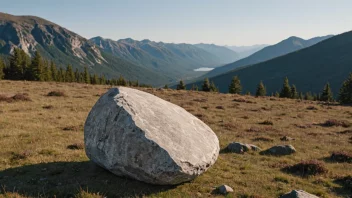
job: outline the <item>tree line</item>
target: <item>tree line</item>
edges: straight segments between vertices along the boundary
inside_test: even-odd
[[[303,93],[298,91],[295,85],[290,85],[287,76],[284,80],[281,90],[278,92],[272,93],[271,96],[275,97],[296,99],[307,100],[334,102],[335,100],[329,83],[326,83],[322,90],[319,94],[309,92]],[[348,78],[344,81],[339,93],[338,97],[338,101],[342,104],[352,104],[352,72]],[[242,94],[242,87],[241,82],[238,76],[234,76],[230,84],[228,89],[228,93],[235,94]],[[207,77],[203,82],[201,91],[210,92],[218,92],[218,88],[215,86],[214,82],[210,82]],[[255,96],[258,97],[267,95],[266,88],[263,82],[261,80],[257,86]],[[182,80],[181,80],[177,87],[178,90],[182,90],[187,89]],[[198,87],[194,84],[190,90],[198,91]],[[251,95],[248,91],[245,95]]]
[[[103,75],[91,74],[88,70],[87,66],[84,67],[83,71],[79,71],[78,69],[73,70],[72,65],[67,65],[65,69],[61,67],[57,67],[55,63],[42,58],[41,54],[37,50],[31,59],[28,54],[21,49],[15,48],[13,52],[9,57],[6,65],[4,60],[0,58],[0,79],[13,80],[43,81],[68,82],[73,82],[91,84],[113,85],[118,86],[150,87],[150,85],[141,84],[137,81],[128,81],[122,76],[116,79],[108,79]]]

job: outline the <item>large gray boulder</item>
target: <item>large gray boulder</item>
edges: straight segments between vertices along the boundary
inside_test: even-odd
[[[282,198],[320,198],[316,196],[308,193],[302,190],[292,190],[292,191],[288,193],[281,196],[279,197]]]
[[[192,180],[204,172],[215,163],[219,153],[219,142],[217,137],[211,129],[200,120],[182,108],[148,93],[129,88],[119,87],[110,90],[100,98],[94,106],[89,114],[84,127],[84,136],[86,152],[87,156],[95,163],[117,175],[130,177],[148,183],[164,185],[173,185]]]

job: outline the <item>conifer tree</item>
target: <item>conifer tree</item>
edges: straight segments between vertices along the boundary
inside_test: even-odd
[[[100,78],[100,84],[105,85],[106,84],[106,80],[104,75],[102,74]]]
[[[293,99],[297,99],[298,97],[298,93],[295,85],[292,85],[291,90],[291,98]]]
[[[5,68],[5,64],[3,60],[2,60],[0,56],[0,80],[2,80],[3,79],[5,75],[4,72]]]
[[[52,77],[51,77],[53,81],[58,81],[58,75],[56,66],[54,62],[52,60],[50,63],[50,69]]]
[[[303,93],[301,91],[299,94],[299,99],[302,100],[304,99]]]
[[[215,84],[213,80],[210,85],[210,91],[213,92],[218,92],[218,89]]]
[[[176,89],[179,90],[185,90],[186,88],[183,81],[181,79],[179,83],[180,84],[178,84]]]
[[[169,88],[167,84],[165,84],[164,89],[168,89]]]
[[[262,81],[261,80],[257,87],[256,93],[256,97],[263,96],[267,95],[266,94],[266,89]]]
[[[44,81],[44,66],[42,58],[39,52],[37,51],[36,51],[32,59],[31,64],[29,70],[29,80],[42,81]]]
[[[97,75],[95,74],[94,73],[91,77],[91,84],[95,84],[93,85],[98,84],[100,83]]]
[[[123,78],[124,77],[120,75],[120,76],[117,82],[117,85],[124,86],[128,85],[127,84],[126,80]]]
[[[7,71],[6,78],[12,80],[22,80],[24,77],[24,73],[22,65],[23,64],[22,57],[21,49],[15,48],[13,54],[10,56],[9,61],[9,67]]]
[[[327,84],[325,85],[320,98],[321,101],[331,102],[335,99],[333,99],[333,94],[331,90],[330,84],[329,83],[325,83]]]
[[[77,68],[76,67],[74,74],[75,82],[81,83],[81,74]]]
[[[87,66],[86,68],[85,66],[83,75],[84,79],[84,82],[88,84],[92,83],[90,81],[90,74],[89,74]]]
[[[305,100],[313,100],[314,99],[311,93],[312,92],[307,92],[304,97]]]
[[[58,82],[65,82],[65,70],[64,72],[63,68],[60,67],[58,71],[58,75],[57,76]]]
[[[205,78],[203,82],[202,89],[202,91],[207,92],[211,91],[210,90],[210,83],[208,78]]]
[[[275,97],[279,98],[280,96],[280,94],[277,90],[275,93]]]
[[[291,90],[287,76],[284,80],[283,86],[281,91],[280,93],[280,97],[283,98],[291,98]]]
[[[348,77],[343,83],[342,87],[340,88],[339,97],[339,101],[343,104],[352,104],[352,73],[350,73]]]
[[[242,87],[239,79],[238,76],[234,76],[229,87],[229,93],[234,94],[241,94],[242,90]]]
[[[66,68],[65,77],[65,82],[74,82],[75,80],[75,76],[71,65],[69,63]]]

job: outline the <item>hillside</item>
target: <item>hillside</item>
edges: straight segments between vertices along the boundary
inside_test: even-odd
[[[265,47],[269,46],[270,45],[262,44],[256,44],[258,45],[246,46],[224,46],[234,51],[238,54],[240,60],[241,59],[245,58],[264,48]]]
[[[118,177],[89,161],[85,153],[83,142],[83,126],[89,112],[101,94],[106,93],[109,86],[68,83],[57,83],[10,81],[0,81],[0,95],[27,94],[31,101],[16,101],[10,102],[0,101],[0,197],[76,197],[89,198],[118,197],[224,197],[213,192],[215,187],[224,184],[231,186],[235,191],[225,197],[277,197],[294,189],[301,189],[321,197],[335,198],[340,197],[349,197],[351,188],[348,183],[339,182],[339,178],[352,174],[352,163],[340,163],[329,160],[332,152],[341,151],[352,153],[351,140],[351,127],[335,126],[327,127],[322,124],[331,119],[352,123],[351,113],[352,107],[332,105],[328,106],[310,101],[300,101],[267,97],[257,98],[246,96],[188,91],[141,89],[182,107],[205,122],[217,135],[222,149],[216,163],[206,172],[193,181],[175,186],[163,186],[151,185],[123,177]],[[275,145],[290,144],[296,148],[297,152],[291,155],[278,157],[262,155],[257,152],[240,154],[223,152],[227,145],[233,141],[254,144],[265,150]],[[306,177],[282,171],[284,167],[313,159],[319,161],[330,172]],[[48,97],[47,93],[54,90],[62,91],[66,97]],[[296,139],[289,141],[280,141],[285,135]],[[259,124],[267,120],[271,121],[272,125]]]
[[[109,39],[105,39],[101,37],[95,37],[90,39],[93,42],[104,51],[112,54],[115,56],[133,63],[147,68],[167,76],[175,80],[182,78],[186,79],[192,77],[203,74],[199,72],[194,72],[194,70],[200,67],[219,66],[231,62],[227,59],[223,61],[223,57],[232,55],[236,57],[236,54],[228,49],[216,46],[227,53],[222,56],[217,56],[219,53],[212,52],[190,44],[178,44],[158,42],[147,40],[138,41],[129,38],[116,41]]]
[[[64,67],[68,64],[72,64],[74,68],[82,70],[86,65],[92,73],[103,74],[108,77],[117,77],[121,75],[130,80],[138,80],[143,83],[159,85],[169,81],[167,78],[145,68],[140,67],[120,58],[115,57],[108,53],[103,52],[91,42],[77,34],[66,29],[56,24],[41,18],[33,16],[15,16],[3,13],[0,13],[0,55],[10,55],[15,47],[21,48],[27,53],[31,55],[37,50],[47,59],[52,60],[59,66]]]
[[[298,37],[291,37],[280,42],[274,45],[268,46],[246,58],[237,61],[217,68],[207,73],[202,77],[211,77],[216,76],[240,67],[254,64],[269,60],[273,58],[277,57],[296,51],[313,45],[328,38],[332,37],[330,34],[329,36],[317,37],[307,40],[302,39]]]
[[[215,77],[211,79],[219,88],[221,92],[226,92],[233,76],[237,75],[240,77],[244,92],[249,91],[255,94],[256,87],[260,80],[262,80],[267,88],[267,93],[270,94],[281,89],[283,79],[287,76],[291,84],[295,84],[299,92],[306,92],[311,91],[317,93],[321,91],[326,83],[329,82],[333,91],[336,96],[344,80],[352,70],[352,31],[338,35],[307,48],[261,63],[237,69]]]
[[[204,50],[208,52],[217,56],[222,62],[224,64],[230,63],[240,59],[240,55],[236,52],[232,50],[225,47],[212,44],[207,44],[202,43],[193,45]]]

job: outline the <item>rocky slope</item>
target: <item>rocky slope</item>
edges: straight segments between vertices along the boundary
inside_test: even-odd
[[[236,60],[236,53],[229,50],[224,47],[216,46],[217,48],[223,48],[222,52],[226,51],[227,54],[211,51],[197,45],[156,42],[148,40],[137,41],[129,38],[116,41],[109,39],[105,39],[101,37],[96,37],[89,39],[104,51],[112,54],[117,57],[127,60],[135,64],[140,65],[161,73],[173,79],[182,78],[186,79],[202,73],[192,71],[195,69],[201,67],[220,66],[230,62],[233,58],[229,59],[229,56],[233,56]]]
[[[60,66],[64,67],[68,64],[72,64],[74,68],[83,69],[84,66],[88,66],[89,70],[94,73],[103,74],[109,77],[116,77],[122,75],[131,80],[139,80],[140,82],[152,84],[161,84],[169,81],[165,78],[152,71],[135,65],[127,61],[104,52],[93,43],[77,34],[66,29],[56,24],[41,18],[33,16],[15,16],[3,13],[0,13],[0,54],[7,55],[11,54],[14,48],[18,47],[22,49],[27,53],[31,55],[38,49],[46,59],[50,59]]]

